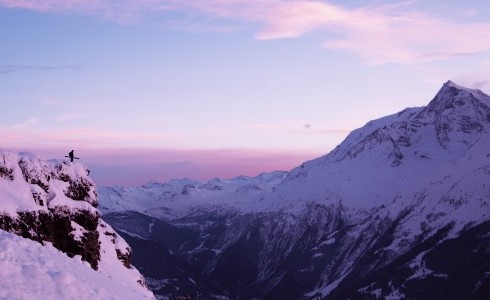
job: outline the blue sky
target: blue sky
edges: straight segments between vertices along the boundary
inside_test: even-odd
[[[1,148],[35,151],[49,158],[61,156],[73,148],[94,171],[94,177],[99,184],[138,184],[153,179],[159,180],[183,176],[204,178],[245,174],[252,175],[262,170],[287,169],[332,150],[352,130],[371,120],[409,107],[426,105],[444,82],[450,79],[461,85],[490,91],[490,3],[486,1],[372,1],[234,0],[168,1],[148,0],[34,1],[0,0],[0,96],[4,113],[0,121]],[[218,159],[210,161],[209,151],[214,151]]]

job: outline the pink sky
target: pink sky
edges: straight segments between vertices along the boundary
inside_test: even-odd
[[[114,185],[125,185],[132,186],[146,183],[151,180],[162,182],[171,179],[188,178],[206,180],[216,177],[225,178],[232,178],[240,175],[255,176],[263,172],[269,172],[277,170],[287,171],[294,167],[298,166],[303,162],[317,157],[323,154],[314,152],[270,151],[235,149],[198,150],[176,149],[171,150],[155,149],[82,149],[75,149],[75,156],[80,157],[79,162],[85,164],[91,171],[91,176],[99,186]],[[46,159],[64,159],[70,149],[31,149],[29,150]],[[13,151],[22,152],[27,149],[14,149]]]
[[[490,1],[442,1],[370,0],[362,1],[316,0],[0,0],[0,26],[3,30],[0,51],[0,96],[3,114],[0,120],[0,147],[20,151],[33,151],[47,158],[62,158],[72,149],[91,170],[97,184],[140,184],[152,179],[159,181],[186,176],[202,179],[256,174],[264,171],[287,170],[329,152],[353,130],[372,120],[412,107],[426,105],[447,79],[468,87],[490,92]]]

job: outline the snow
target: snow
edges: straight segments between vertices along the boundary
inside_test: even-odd
[[[473,89],[467,88],[457,84],[450,80],[444,84],[444,86],[456,88],[456,89],[468,92],[472,94],[473,96],[482,101],[485,101],[486,98],[488,98],[488,96],[478,89]]]
[[[110,225],[99,219],[99,225],[97,229],[99,232],[100,249],[101,257],[99,264],[99,272],[116,282],[123,284],[126,286],[130,286],[144,292],[145,294],[152,295],[147,289],[139,284],[138,281],[144,282],[143,278],[139,272],[133,267],[129,269],[124,266],[119,259],[115,250],[116,249],[123,253],[128,252],[130,248],[126,241],[115,232]]]
[[[45,299],[153,299],[153,295],[144,288],[118,281],[83,264],[79,257],[70,258],[49,244],[43,245],[0,230],[0,299],[34,299],[38,298]]]
[[[270,193],[277,184],[283,181],[288,172],[275,171],[271,173],[263,173],[255,177],[240,176],[232,179],[224,179],[214,178],[205,182],[190,179],[170,180],[164,183],[152,182],[139,187],[103,187],[99,189],[99,196],[101,200],[100,210],[104,213],[123,211],[139,211],[158,217],[176,218],[186,213],[191,208],[213,209],[219,206],[246,210],[251,207],[250,203],[259,202],[262,195]]]
[[[97,216],[101,215],[96,208],[97,196],[94,183],[88,176],[87,169],[82,164],[56,160],[47,161],[30,153],[18,153],[2,150],[0,154],[0,215],[8,215],[15,220],[20,212],[28,212],[35,216],[41,212],[70,218],[72,230],[69,235],[75,240],[84,244],[84,234],[88,231],[87,227],[74,221],[71,216],[84,216],[98,221],[97,227],[100,249],[100,258],[97,271],[93,270],[90,264],[84,261],[78,256],[73,259],[56,249],[49,243],[44,247],[39,243],[24,239],[2,231],[0,233],[0,268],[2,273],[0,299],[30,299],[34,297],[46,299],[68,299],[72,298],[83,299],[150,299],[155,298],[144,285],[142,275],[132,266],[126,267],[117,255],[129,256],[130,249],[127,243],[107,224]],[[37,236],[33,229],[27,228],[34,237]]]
[[[155,224],[155,220],[154,218],[150,224],[149,222],[148,229],[149,234],[151,234],[153,230],[154,222]]]
[[[0,168],[3,167],[11,171],[12,178],[5,176],[0,177],[0,198],[2,202],[0,209],[0,213],[12,216],[16,216],[18,212],[27,211],[46,211],[57,206],[63,207],[67,211],[71,211],[84,210],[93,213],[97,213],[96,209],[86,201],[78,201],[68,198],[65,193],[70,183],[52,177],[54,176],[66,176],[73,180],[79,180],[82,178],[87,182],[93,185],[92,181],[88,178],[86,169],[82,164],[76,163],[71,163],[54,160],[47,162],[31,153],[15,153],[4,150],[0,152]],[[50,187],[48,192],[44,191],[37,183],[33,183],[31,179],[27,182],[23,172],[40,183]],[[33,193],[41,194],[41,198],[47,199],[49,202],[42,205],[34,200]],[[90,198],[96,199],[95,192],[95,187],[90,192]]]
[[[329,238],[328,240],[324,241],[322,243],[321,242],[319,246],[321,246],[333,244],[334,244],[336,240],[333,236],[333,238]]]
[[[71,233],[76,241],[81,241],[83,235],[86,231],[82,226],[77,223],[73,221],[71,221],[71,226],[73,229],[73,231]]]
[[[49,203],[49,207],[54,207],[58,206],[66,208],[71,212],[83,210],[95,213],[98,211],[88,203],[84,201],[79,201],[69,198],[65,195],[64,191],[66,191],[69,185],[68,183],[53,178],[50,182],[50,191],[49,195],[50,199]]]
[[[490,211],[490,97],[477,90],[463,88],[449,81],[426,107],[412,108],[369,122],[363,127],[351,132],[341,144],[325,156],[306,162],[284,174],[262,174],[254,178],[242,176],[231,179],[214,179],[207,182],[201,182],[188,179],[149,184],[141,187],[127,188],[122,187],[102,188],[100,195],[104,213],[116,211],[133,210],[163,218],[175,218],[201,210],[233,209],[245,214],[251,212],[277,212],[288,213],[292,216],[302,216],[310,203],[341,208],[344,221],[353,225],[348,234],[350,239],[357,240],[361,234],[369,232],[369,226],[376,223],[366,219],[398,221],[391,244],[380,250],[396,256],[402,254],[420,238],[427,238],[448,224],[454,225],[447,238],[455,237],[468,223],[477,224],[489,219]],[[327,278],[308,295],[328,295],[350,273],[349,268],[354,262],[344,261],[344,268],[336,278]],[[333,232],[321,245],[328,245],[336,242]],[[404,296],[393,287],[389,296],[395,298]],[[185,194],[181,191],[187,184],[194,187],[191,192]],[[289,224],[286,219],[282,225],[286,228]],[[421,256],[414,263],[422,263]],[[420,271],[427,271],[421,264]],[[358,253],[351,253],[352,258]]]

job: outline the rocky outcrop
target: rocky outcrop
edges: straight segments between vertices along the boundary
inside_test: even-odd
[[[82,211],[75,214],[59,214],[49,211],[40,211],[36,212],[19,212],[17,216],[4,215],[0,216],[0,228],[6,231],[14,233],[23,237],[37,241],[43,244],[46,242],[52,243],[54,247],[65,253],[70,257],[80,255],[82,260],[86,261],[90,264],[92,268],[97,269],[100,256],[99,234],[97,230],[98,216]],[[83,233],[78,236],[73,233],[75,230],[74,226],[82,229]]]
[[[0,229],[7,231],[38,242],[42,244],[48,242],[70,257],[79,256],[94,269],[98,270],[101,260],[101,251],[112,251],[126,268],[132,268],[130,259],[131,251],[129,247],[115,231],[100,218],[100,214],[96,208],[98,204],[97,194],[94,183],[88,175],[87,169],[81,164],[57,160],[47,161],[29,153],[14,153],[6,151],[0,151]],[[108,245],[100,235],[110,236]]]

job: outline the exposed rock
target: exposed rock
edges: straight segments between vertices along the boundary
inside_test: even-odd
[[[2,205],[0,205],[0,229],[14,233],[23,237],[37,241],[41,243],[50,242],[55,247],[70,257],[78,255],[94,269],[98,269],[101,258],[101,243],[98,225],[103,224],[105,232],[113,235],[112,241],[115,253],[127,269],[131,267],[130,256],[131,250],[113,230],[100,219],[100,214],[96,209],[98,201],[93,181],[87,175],[86,168],[79,164],[62,161],[46,161],[29,153],[23,153],[17,154],[4,151],[0,153],[0,192],[5,191],[10,192],[0,194]]]

